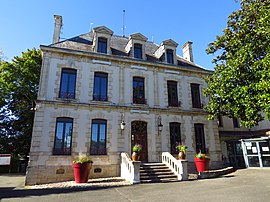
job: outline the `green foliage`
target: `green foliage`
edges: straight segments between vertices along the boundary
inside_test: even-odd
[[[177,145],[176,148],[179,152],[183,152],[186,153],[188,147],[185,145]]]
[[[133,152],[140,152],[142,149],[142,145],[138,144],[135,144],[132,149]]]
[[[73,163],[82,163],[80,164],[87,163],[93,163],[93,162],[90,156],[87,155],[82,153],[79,153],[79,156],[73,160]]]
[[[240,9],[229,16],[227,27],[223,32],[223,36],[218,36],[214,42],[209,44],[207,54],[216,53],[217,55],[213,62],[215,65],[215,71],[213,75],[209,76],[206,80],[210,86],[204,92],[204,96],[210,96],[210,101],[206,109],[210,114],[208,118],[212,119],[218,115],[224,115],[233,118],[241,118],[240,124],[250,128],[257,125],[263,118],[261,113],[265,112],[268,119],[270,118],[270,65],[270,0],[242,0]]]
[[[35,107],[35,100],[37,99],[37,95],[40,72],[42,62],[41,51],[34,49],[32,50],[27,50],[27,52],[23,52],[21,57],[15,57],[11,62],[3,61],[0,64],[0,136],[0,152],[25,155],[28,155],[30,147],[31,138],[34,115],[34,111],[30,109]]]
[[[195,158],[201,158],[199,159],[205,158],[209,158],[206,154],[200,153],[199,153],[195,155]]]

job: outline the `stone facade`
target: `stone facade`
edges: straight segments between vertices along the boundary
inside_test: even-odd
[[[211,167],[217,167],[221,166],[221,152],[218,129],[216,121],[206,120],[206,114],[202,108],[193,108],[190,84],[195,83],[199,85],[200,98],[202,103],[206,104],[208,99],[202,96],[202,90],[208,86],[202,78],[212,73],[174,54],[174,65],[163,62],[150,61],[149,56],[144,55],[142,59],[134,59],[133,54],[115,55],[115,39],[119,40],[119,44],[123,44],[121,51],[125,52],[125,49],[131,39],[116,36],[107,41],[113,48],[105,54],[95,52],[97,48],[93,48],[91,44],[97,45],[97,41],[86,44],[82,44],[69,40],[48,46],[40,46],[43,53],[43,62],[33,132],[29,163],[26,180],[26,185],[69,180],[73,180],[73,173],[71,165],[72,159],[80,152],[90,154],[91,136],[91,124],[93,119],[102,119],[107,121],[106,140],[106,155],[92,155],[94,163],[91,172],[92,178],[116,176],[120,176],[120,155],[122,151],[131,154],[131,144],[132,138],[131,125],[132,121],[143,121],[147,123],[147,152],[148,162],[161,162],[161,152],[171,151],[170,128],[170,123],[176,122],[181,124],[181,141],[188,146],[187,158],[191,163],[196,152],[196,144],[194,124],[199,123],[204,125],[205,145],[211,158]],[[71,155],[53,155],[54,144],[56,133],[56,121],[57,117],[69,117],[73,119]],[[76,73],[75,99],[67,99],[59,98],[59,91],[61,87],[61,72],[63,68],[74,69]],[[94,77],[94,72],[102,72],[108,74],[107,101],[93,101]],[[134,77],[144,78],[144,88],[146,104],[133,104],[133,82]],[[168,106],[168,96],[167,81],[177,81],[178,100],[182,103],[176,107]],[[94,34],[85,34],[85,40],[97,40],[98,36],[113,37],[109,29],[103,27],[93,29]],[[143,54],[149,53],[149,46],[158,46],[149,42],[145,42],[146,38],[140,34],[135,34],[132,39],[146,44],[143,47]],[[163,126],[162,131],[157,130],[160,119]],[[125,121],[125,129],[121,130],[120,125],[121,121]],[[95,30],[100,31],[95,35]]]

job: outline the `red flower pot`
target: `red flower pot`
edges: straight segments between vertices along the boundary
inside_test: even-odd
[[[72,163],[73,171],[74,169],[74,174],[75,182],[78,183],[87,183],[89,178],[89,175],[92,164],[90,163],[82,163],[84,164],[78,163]]]
[[[209,163],[210,159],[208,158],[194,158],[194,161],[198,172],[203,172],[209,169]]]

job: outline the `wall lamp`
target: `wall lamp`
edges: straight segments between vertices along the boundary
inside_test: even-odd
[[[120,126],[121,130],[124,130],[125,128],[124,115],[124,113],[122,113],[121,116],[121,121]]]

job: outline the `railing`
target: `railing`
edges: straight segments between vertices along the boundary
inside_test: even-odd
[[[188,176],[187,167],[188,161],[186,160],[178,160],[173,157],[169,152],[162,152],[162,163],[166,164],[174,173],[178,178],[178,180],[188,180]]]
[[[133,184],[140,183],[140,161],[132,161],[128,155],[127,153],[121,153],[121,177],[125,179]]]

